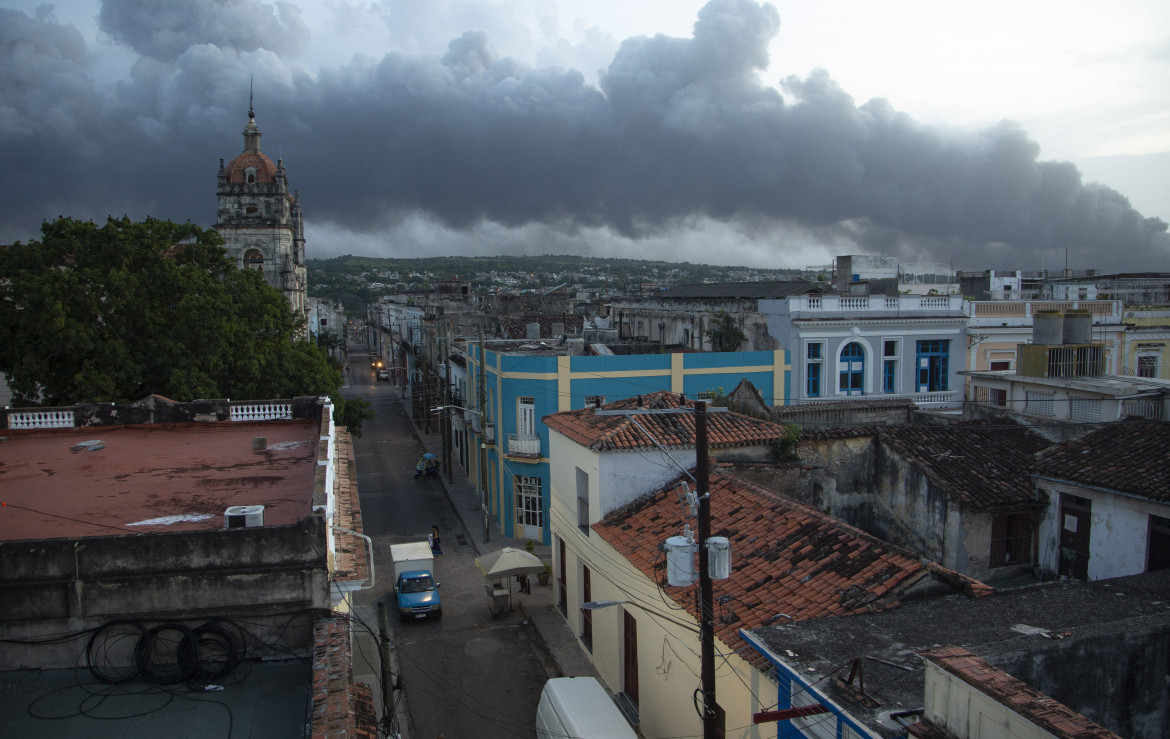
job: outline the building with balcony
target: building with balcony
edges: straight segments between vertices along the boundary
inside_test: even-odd
[[[965,415],[977,417],[991,417],[1002,414],[1043,429],[1050,438],[1066,439],[1091,430],[1101,423],[1132,418],[1159,420],[1170,418],[1170,381],[1155,378],[1131,377],[1108,372],[1109,364],[1117,356],[1110,354],[1107,346],[1093,340],[1095,332],[1090,312],[1081,311],[1037,313],[1033,318],[1033,343],[1017,345],[1018,365],[1015,370],[966,371],[967,379]]]
[[[793,354],[793,393],[790,403],[824,402],[874,396],[890,398],[906,397],[922,408],[959,408],[962,400],[961,372],[964,362],[966,322],[960,295],[859,295],[810,293],[760,301],[760,311],[766,315],[769,334]]]
[[[452,424],[453,458],[459,460],[476,484],[489,519],[503,535],[550,543],[550,458],[547,426],[542,419],[549,414],[665,391],[692,398],[730,392],[745,378],[758,388],[766,405],[783,405],[790,395],[788,355],[783,350],[744,352],[606,355],[602,346],[591,347],[596,354],[585,355],[580,342],[556,346],[538,342],[484,342],[457,343],[451,362],[453,391],[463,396],[462,408],[442,411]]]
[[[1126,326],[1123,320],[1123,304],[1118,300],[1053,301],[1049,300],[974,300],[964,302],[963,309],[967,319],[967,350],[966,369],[973,371],[1017,370],[1019,346],[1032,342],[1034,318],[1039,314],[1054,313],[1086,312],[1090,317],[1089,339],[1101,347],[1104,354],[1106,372],[1119,375],[1124,364],[1123,345],[1126,333]]]

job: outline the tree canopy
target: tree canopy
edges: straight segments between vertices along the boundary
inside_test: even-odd
[[[203,398],[264,399],[332,395],[341,412],[340,374],[323,349],[301,338],[302,329],[282,292],[267,284],[259,271],[237,269],[214,230],[149,218],[142,222],[110,218],[104,226],[63,218],[42,225],[42,240],[0,248],[0,364],[17,404],[65,405],[81,402],[131,402],[155,394],[181,401]]]

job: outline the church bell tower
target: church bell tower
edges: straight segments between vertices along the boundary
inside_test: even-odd
[[[220,158],[217,194],[218,204],[216,229],[222,237],[229,254],[239,267],[261,270],[266,281],[284,293],[297,316],[306,317],[307,278],[305,260],[305,241],[299,192],[289,190],[285,169],[280,159],[275,163],[259,149],[261,134],[250,102],[247,123],[243,131],[244,150],[226,165]]]

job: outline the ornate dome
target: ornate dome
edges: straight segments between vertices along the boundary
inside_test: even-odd
[[[265,155],[261,152],[259,142],[262,135],[255,121],[254,112],[250,106],[248,114],[249,120],[243,132],[245,145],[244,151],[230,162],[226,169],[228,183],[237,184],[274,183],[278,167]]]
[[[228,182],[233,184],[256,183],[274,183],[277,168],[270,158],[260,152],[246,151],[233,158],[226,168]],[[249,169],[253,170],[254,180],[248,180]]]

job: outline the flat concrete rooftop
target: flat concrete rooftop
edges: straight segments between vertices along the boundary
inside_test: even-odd
[[[307,661],[290,660],[273,662],[254,660],[242,665],[220,691],[182,685],[159,686],[140,683],[113,685],[98,683],[86,669],[62,670],[27,670],[0,672],[0,737],[54,737],[58,739],[129,739],[153,737],[183,737],[187,739],[219,739],[223,737],[251,737],[255,739],[298,737],[305,734],[313,670]]]
[[[296,420],[246,423],[198,423],[95,427],[10,433],[0,445],[0,541],[218,529],[224,527],[223,510],[234,505],[264,505],[265,525],[293,524],[311,513],[319,443],[318,422]],[[266,438],[266,449],[253,451],[253,438]]]

